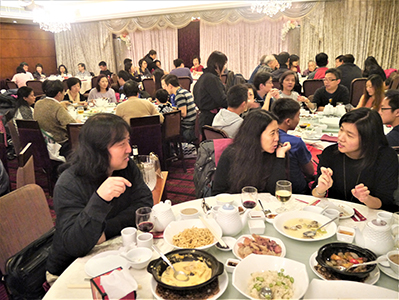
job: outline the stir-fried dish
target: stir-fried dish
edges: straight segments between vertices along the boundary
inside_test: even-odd
[[[367,266],[360,266],[348,269],[348,268],[352,266],[352,265],[367,262],[367,258],[365,257],[359,257],[356,253],[352,252],[340,252],[336,254],[332,254],[329,260],[326,260],[326,264],[337,269],[341,269],[338,267],[343,267],[347,268],[347,270],[344,271],[351,272],[363,272],[367,270]]]
[[[241,258],[244,258],[252,253],[257,254],[280,256],[282,251],[281,246],[274,241],[268,238],[265,238],[255,234],[252,234],[253,239],[245,237],[243,243],[238,243],[238,253]]]

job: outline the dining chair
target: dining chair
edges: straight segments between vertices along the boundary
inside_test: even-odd
[[[162,127],[162,136],[163,144],[164,162],[166,170],[167,168],[167,162],[172,161],[176,159],[176,156],[182,163],[182,168],[186,174],[186,169],[182,144],[181,127],[181,110],[176,110],[171,112],[164,114],[164,121]],[[171,150],[171,145],[173,145],[173,148],[176,155],[173,154]]]
[[[91,79],[91,88],[95,88],[97,84],[98,80],[98,76],[93,76]]]
[[[314,95],[317,89],[324,86],[324,83],[322,79],[308,79],[303,82],[303,86],[304,96],[307,97]]]
[[[228,134],[223,130],[219,129],[216,128],[208,125],[204,125],[202,128],[202,134],[205,140],[221,139],[225,138],[229,138]]]
[[[47,178],[48,187],[49,193],[52,197],[53,189],[54,185],[57,178],[56,168],[62,163],[58,161],[51,160],[48,152],[46,143],[43,136],[42,132],[37,121],[31,120],[22,120],[16,119],[20,140],[20,145],[24,147],[27,143],[32,143],[33,147],[32,151],[33,153],[35,169],[38,169],[42,171],[46,174]]]
[[[71,150],[74,150],[77,146],[79,142],[79,133],[83,124],[81,123],[69,123],[71,124],[67,124],[67,130],[68,138]]]
[[[279,89],[280,91],[280,86],[281,88],[279,80],[272,80],[273,86],[273,88]]]
[[[63,82],[64,90],[67,91],[69,89],[67,84],[67,80],[69,79],[64,79]]]
[[[12,81],[7,79],[6,81],[6,85],[7,89],[18,89],[18,87],[16,83]]]
[[[46,198],[42,188],[35,184],[28,184],[5,195],[0,198],[0,270],[3,275],[6,274],[6,263],[9,258],[13,256],[46,233],[53,229],[54,226]],[[40,294],[41,286],[32,287],[32,293],[38,290]],[[45,281],[45,275],[43,272],[43,284]]]
[[[38,80],[28,80],[26,83],[27,86],[32,88],[34,92],[36,99],[40,99],[44,94],[44,92],[42,86],[43,85],[42,81]]]
[[[144,90],[149,93],[152,98],[155,98],[156,93],[155,84],[154,80],[151,78],[144,78],[142,82]]]
[[[397,89],[395,90],[399,89],[399,75],[396,75],[392,81],[390,88],[391,89]]]
[[[10,133],[13,145],[15,154],[18,155],[21,149],[21,147],[19,135],[17,130],[15,126],[14,119],[13,121],[12,119],[7,122],[7,126],[9,130],[9,134]]]
[[[154,205],[160,203],[161,200],[166,199],[164,191],[168,174],[168,171],[162,171],[162,177],[161,177],[157,175],[157,182],[155,188],[152,190],[153,202]]]
[[[180,87],[182,87],[182,88],[187,90],[191,92],[191,85],[193,81],[192,78],[191,78],[187,76],[181,76],[183,77],[178,77]]]
[[[18,167],[16,175],[16,187],[17,189],[28,184],[35,184],[35,173],[33,156],[32,151],[32,147],[33,149],[32,143],[28,143],[21,151],[18,155],[17,157],[18,163]]]
[[[351,82],[350,99],[350,104],[351,104],[355,107],[357,106],[359,102],[362,95],[363,95],[367,79],[368,78],[356,78]]]

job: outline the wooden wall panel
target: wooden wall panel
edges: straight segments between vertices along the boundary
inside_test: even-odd
[[[30,25],[3,23],[0,23],[0,79],[11,78],[15,74],[17,66],[22,62],[27,62],[29,65],[29,70],[32,74],[35,70],[35,65],[38,63],[42,63],[45,74],[55,74],[57,70],[54,35],[55,34],[41,30],[38,25]]]

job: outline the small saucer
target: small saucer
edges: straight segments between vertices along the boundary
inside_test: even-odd
[[[383,265],[380,263],[378,263],[378,266],[380,270],[388,276],[394,279],[399,280],[399,274],[397,274],[389,267],[387,267]],[[377,259],[378,260],[380,257]]]
[[[216,248],[222,251],[226,251],[224,252],[230,251],[232,250],[236,242],[236,239],[232,237],[222,237],[222,240],[226,243],[229,248],[227,249],[219,247],[218,248],[218,244],[215,245]]]

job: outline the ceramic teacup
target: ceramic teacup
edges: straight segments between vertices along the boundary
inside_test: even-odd
[[[185,208],[181,210],[180,211],[180,215],[182,220],[193,219],[197,218],[199,214],[199,213],[198,209],[190,207],[189,208]]]
[[[399,249],[397,249],[395,250],[389,251],[388,253],[380,258],[379,259],[379,263],[387,267],[389,266],[396,274],[399,274]],[[385,263],[388,262],[388,264]]]

